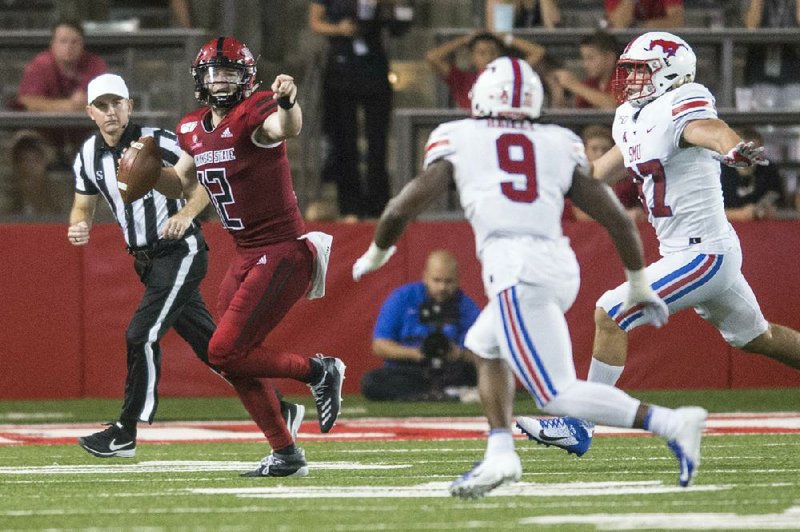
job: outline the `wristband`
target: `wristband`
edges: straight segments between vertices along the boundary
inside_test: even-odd
[[[504,37],[503,41],[506,47],[511,47],[514,39],[514,37],[511,33],[507,33]]]
[[[288,110],[294,107],[296,100],[294,102],[290,101],[290,97],[288,96],[282,96],[277,99],[277,102],[280,107],[285,110]]]

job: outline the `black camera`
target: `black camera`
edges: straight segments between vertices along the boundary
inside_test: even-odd
[[[438,302],[427,298],[419,307],[419,320],[421,324],[431,326],[435,329],[424,339],[420,349],[432,367],[439,368],[450,349],[450,340],[443,332],[443,326],[458,323],[459,319],[459,311],[457,297],[452,297],[442,302]]]
[[[459,319],[459,310],[457,297],[454,296],[442,302],[437,302],[427,298],[419,307],[419,320],[422,325],[432,325],[437,328],[441,329],[444,325],[458,323]]]

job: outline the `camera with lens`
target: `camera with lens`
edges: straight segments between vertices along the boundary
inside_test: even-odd
[[[431,369],[437,370],[441,369],[443,363],[451,347],[450,339],[442,332],[445,325],[459,323],[459,312],[458,303],[456,297],[452,297],[444,302],[439,302],[427,299],[419,306],[419,320],[421,324],[433,327],[432,332],[428,334],[421,344],[420,349]]]

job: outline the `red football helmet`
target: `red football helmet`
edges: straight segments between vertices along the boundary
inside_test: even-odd
[[[256,84],[256,61],[253,55],[246,45],[231,36],[226,36],[213,39],[202,46],[192,66],[191,72],[195,82],[195,98],[203,104],[221,108],[230,108],[248,96],[254,91]],[[214,94],[208,89],[212,80],[217,82],[222,81],[233,84],[237,87],[232,93],[220,94]],[[216,76],[215,69],[222,70],[223,76]],[[230,72],[235,72],[235,76],[231,77]]]

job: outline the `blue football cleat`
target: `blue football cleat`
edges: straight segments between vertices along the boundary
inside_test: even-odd
[[[594,426],[582,420],[571,417],[562,417],[547,419],[540,419],[529,417],[518,417],[516,425],[529,439],[543,445],[558,447],[565,450],[570,454],[575,454],[579,457],[587,452],[591,444]]]

